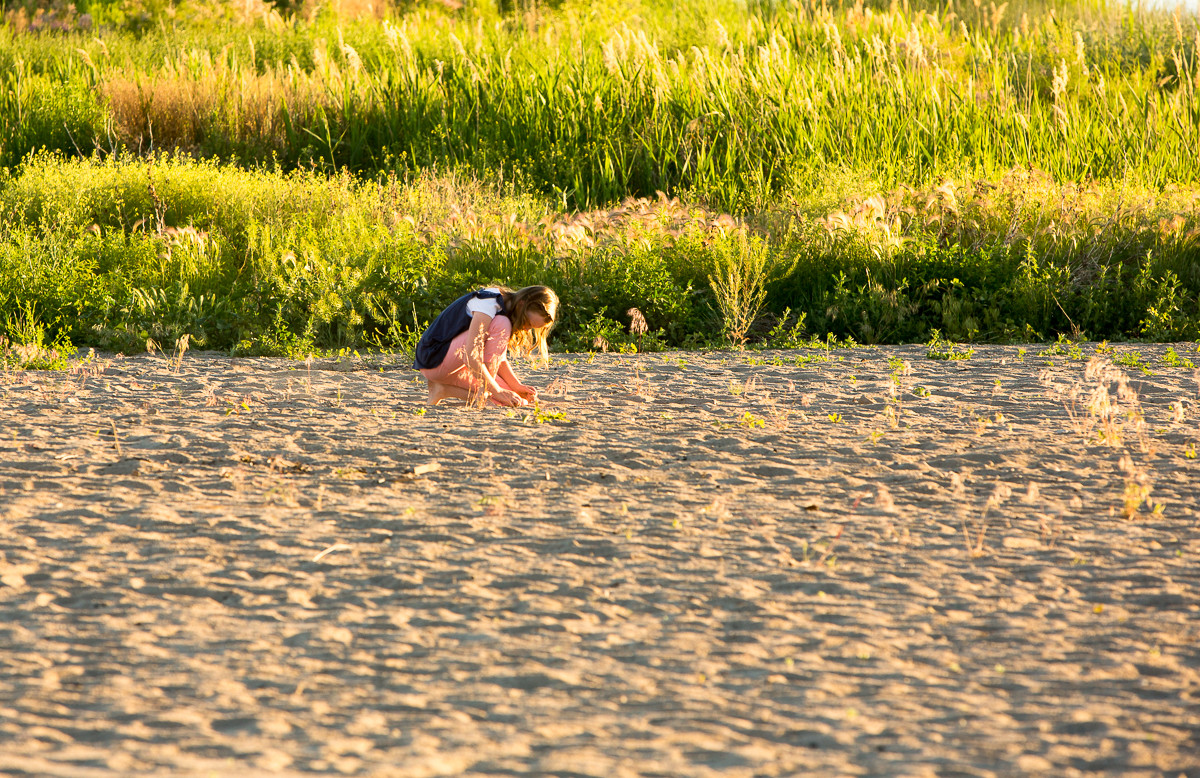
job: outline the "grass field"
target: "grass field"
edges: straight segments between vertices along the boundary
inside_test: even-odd
[[[871,343],[924,341],[935,333],[954,340],[1192,339],[1200,335],[1200,115],[1197,17],[1087,3],[1057,10],[1034,5],[735,3],[672,5],[644,2],[516,8],[420,6],[354,14],[349,6],[284,10],[263,4],[155,6],[124,1],[37,12],[11,7],[0,30],[0,303],[7,340],[141,350],[149,339],[168,346],[184,334],[205,347],[259,353],[403,346],[462,288],[483,282],[550,283],[568,303],[555,340],[564,348],[642,348],[752,343],[792,346],[814,333]],[[652,331],[641,337],[628,332],[628,310],[641,309]]]

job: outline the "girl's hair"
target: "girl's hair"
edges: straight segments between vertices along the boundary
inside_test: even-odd
[[[504,287],[499,287],[505,298],[505,306],[512,323],[512,332],[508,346],[525,355],[535,354],[543,362],[548,362],[547,337],[556,317],[559,300],[553,290],[545,286],[528,286],[515,291]],[[528,317],[529,313],[536,313],[545,319],[545,325],[537,328],[530,327]]]

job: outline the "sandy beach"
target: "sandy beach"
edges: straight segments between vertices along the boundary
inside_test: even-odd
[[[424,383],[397,358],[289,360],[212,355],[101,357],[70,372],[0,373],[0,776],[245,776],[326,773],[372,776],[841,776],[1200,776],[1200,372],[1162,363],[1167,345],[1125,345],[1091,363],[1096,344],[1083,344],[1081,359],[1045,346],[979,346],[970,360],[928,360],[924,346],[770,352],[554,355],[550,366],[517,373],[545,391],[538,410],[426,408]],[[1106,361],[1135,350],[1150,372]],[[1200,364],[1195,344],[1175,344],[1179,355]]]

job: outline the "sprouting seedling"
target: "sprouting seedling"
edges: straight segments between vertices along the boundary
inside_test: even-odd
[[[767,422],[764,418],[757,416],[746,410],[738,420],[738,424],[748,429],[761,428],[765,428]]]
[[[974,348],[963,347],[942,337],[939,329],[933,329],[931,338],[927,344],[927,358],[933,360],[969,360],[975,352]]]
[[[543,424],[558,421],[564,422],[568,421],[568,417],[564,412],[558,411],[546,411],[541,409],[540,404],[535,403],[531,413],[524,415],[523,422],[526,423],[532,422],[538,424]]]

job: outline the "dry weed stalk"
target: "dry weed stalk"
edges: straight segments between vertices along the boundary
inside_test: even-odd
[[[571,386],[571,382],[560,376],[554,378],[541,393],[549,397],[566,397]]]
[[[629,393],[652,402],[655,396],[648,381],[640,375],[640,367],[636,359],[630,361],[632,368],[632,374],[623,384],[623,388]]]
[[[1094,432],[1098,443],[1113,448],[1122,448],[1129,434],[1136,434],[1140,450],[1147,452],[1150,448],[1144,414],[1136,390],[1129,384],[1128,375],[1105,357],[1095,356],[1085,366],[1085,383],[1076,382],[1069,388],[1050,382],[1048,388],[1064,398],[1065,409],[1077,432],[1089,443]]]
[[[761,381],[757,375],[752,375],[744,382],[730,381],[729,387],[730,393],[736,396],[749,397],[753,394],[762,391],[768,398],[770,393],[766,393],[762,388]]]
[[[627,310],[626,314],[631,318],[630,332],[638,337],[638,353],[643,352],[642,341],[643,336],[649,331],[648,325],[641,311],[638,308],[634,307]]]
[[[892,496],[887,486],[883,484],[878,484],[875,500],[875,504],[878,509],[887,513],[896,513],[896,507]]]
[[[788,431],[790,428],[790,423],[791,413],[790,409],[781,408],[773,404],[773,409],[769,412],[767,420],[771,427],[783,431]]]
[[[171,372],[178,373],[181,369],[184,357],[189,347],[190,341],[190,334],[183,334],[176,342],[176,348],[174,354],[169,362],[169,368]]]
[[[988,528],[987,520],[989,512],[999,507],[1013,495],[1012,487],[1006,484],[998,483],[985,504],[983,512],[979,518],[974,545],[973,546],[967,522],[964,514],[962,525],[965,544],[968,553],[973,559],[983,555],[985,535]]]
[[[1154,452],[1138,393],[1129,383],[1128,376],[1105,357],[1096,356],[1089,361],[1085,369],[1085,384],[1075,383],[1069,390],[1053,384],[1050,388],[1064,397],[1064,404],[1075,428],[1087,443],[1094,432],[1098,443],[1113,448],[1123,449],[1129,436],[1136,436],[1139,452],[1152,456]],[[1148,468],[1136,463],[1130,453],[1122,453],[1118,466],[1125,479],[1122,501],[1122,515],[1128,519],[1136,518],[1143,504],[1149,505],[1153,481]],[[1182,420],[1182,401],[1172,404],[1174,420]],[[1153,503],[1152,513],[1161,514],[1164,507],[1162,503]]]

